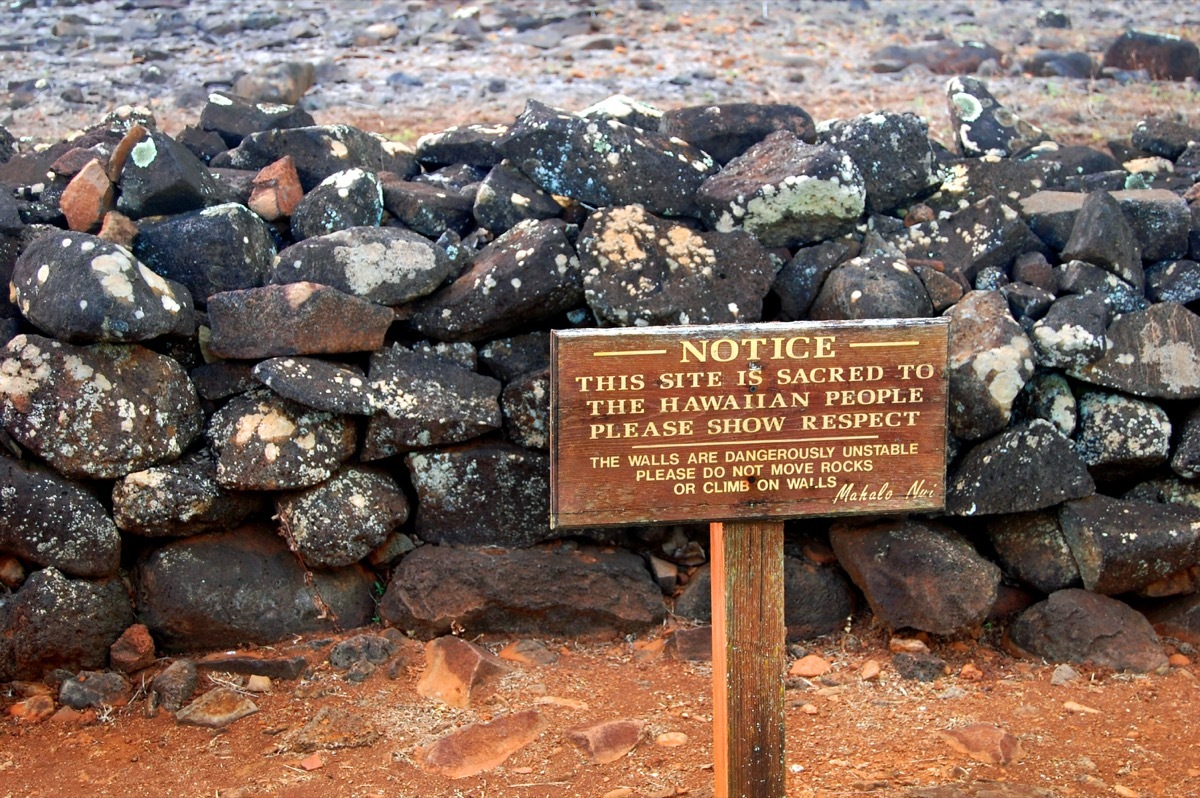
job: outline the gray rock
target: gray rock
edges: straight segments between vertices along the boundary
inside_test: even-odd
[[[838,320],[892,318],[922,318],[933,316],[933,304],[922,280],[907,264],[905,257],[890,246],[887,250],[862,254],[837,266],[826,277],[819,293],[809,311],[810,318],[817,320]]]
[[[164,133],[135,125],[122,141],[112,159],[113,168],[119,165],[117,209],[132,219],[197,210],[214,203],[217,193],[216,182],[203,163],[184,146]]]
[[[271,269],[268,282],[282,284],[308,281],[329,286],[345,293],[382,305],[400,305],[429,294],[438,288],[451,273],[451,263],[443,250],[418,234],[398,228],[356,227],[304,240],[280,252]]]
[[[963,76],[951,78],[946,85],[946,89],[951,125],[955,132],[955,142],[958,152],[965,157],[978,157],[986,155],[1010,156],[1049,139],[1041,129],[1022,119],[1020,115],[999,103],[988,90],[984,82],[975,78]]]
[[[11,437],[68,477],[114,478],[177,458],[200,433],[202,418],[198,398],[186,374],[176,361],[137,345],[100,345],[77,347],[33,335],[17,335],[1,351],[0,420]]]
[[[549,442],[551,379],[550,370],[546,368],[523,375],[510,381],[502,391],[500,401],[505,431],[510,440],[527,449],[548,450]]]
[[[1107,343],[1106,332],[1109,320],[1108,304],[1104,295],[1099,293],[1065,296],[1056,300],[1044,317],[1033,324],[1030,334],[1037,356],[1037,364],[1043,368],[1080,368],[1098,359],[1106,352]]]
[[[1145,283],[1141,251],[1133,229],[1120,205],[1107,191],[1097,191],[1088,194],[1075,218],[1071,234],[1061,253],[1063,261],[1081,260],[1106,269],[1134,287],[1135,291],[1142,292]]]
[[[1027,336],[1012,318],[1003,295],[996,291],[973,291],[944,314],[950,319],[948,368],[950,373],[949,415],[950,429],[956,437],[967,440],[976,440],[990,436],[1005,428],[1010,420],[1013,402],[1034,372],[1034,349]]]
[[[937,634],[951,634],[977,626],[985,620],[996,600],[1001,574],[997,567],[980,556],[964,536],[947,527],[910,519],[871,522],[860,524],[838,522],[830,529],[830,540],[839,562],[856,585],[862,590],[876,617],[893,628],[909,627]]]
[[[476,192],[472,209],[473,216],[479,226],[497,234],[507,231],[525,219],[546,219],[560,217],[564,208],[549,194],[512,165],[509,161],[505,160],[493,167]]]
[[[726,103],[691,106],[669,110],[661,115],[657,128],[664,135],[681,139],[709,154],[718,164],[725,165],[774,132],[783,130],[810,144],[817,140],[812,117],[797,105],[745,103]]]
[[[614,120],[595,121],[554,109],[531,100],[506,137],[495,145],[505,157],[543,189],[552,194],[570,197],[591,206],[642,204],[651,214],[684,215],[694,209],[694,197],[702,181],[718,170],[711,156],[679,139],[625,125]]]
[[[8,603],[8,618],[0,634],[11,646],[13,673],[10,679],[37,680],[52,669],[62,668],[74,671],[103,668],[107,665],[109,648],[135,619],[124,583],[116,577],[97,580],[68,579],[55,568],[49,567],[32,573]],[[5,663],[0,660],[0,674]]]
[[[331,174],[306,193],[291,214],[291,233],[297,241],[356,227],[381,225],[383,210],[383,187],[376,173],[357,168],[351,168]]]
[[[468,634],[495,633],[512,636],[526,635],[583,637],[646,632],[661,622],[666,611],[661,592],[652,580],[641,557],[627,552],[477,549],[424,545],[404,558],[396,568],[380,605],[380,614],[388,624],[426,639],[448,634],[454,627]],[[562,585],[576,586],[570,591],[563,591]]]
[[[410,351],[397,343],[390,348],[372,355],[368,378],[377,411],[368,424],[362,455],[364,460],[374,460],[415,449],[460,442],[500,428],[502,422],[499,403],[500,383],[495,379],[472,372],[451,361],[430,352]]]
[[[898,208],[931,189],[939,182],[934,173],[934,160],[925,120],[911,113],[900,114],[889,111],[877,111],[845,121],[834,121],[820,131],[821,141],[847,153],[855,163],[863,177],[866,190],[866,210],[871,213],[882,213]]]
[[[564,223],[557,220],[530,220],[520,223],[490,244],[476,255],[469,270],[449,285],[414,305],[409,323],[422,334],[444,341],[472,341],[501,336],[543,323],[581,304],[583,299],[582,277],[575,252],[566,235]]]
[[[51,566],[71,577],[101,577],[115,574],[120,562],[121,542],[116,527],[100,502],[87,491],[49,471],[26,465],[5,456],[0,458],[0,552],[16,555],[26,562],[41,566]]]
[[[391,309],[314,282],[295,282],[216,294],[209,298],[208,312],[211,331],[209,350],[220,358],[253,359],[287,355],[331,354],[377,350],[382,347],[385,336],[396,315]]]
[[[195,663],[185,658],[173,662],[155,676],[151,683],[150,701],[153,706],[160,706],[170,712],[176,712],[190,700],[196,689],[198,682],[198,672]]]
[[[1124,494],[1124,498],[1129,499],[1174,504],[1200,509],[1200,484],[1173,477],[1146,480],[1136,485]]]
[[[345,670],[360,662],[367,662],[378,665],[387,661],[397,650],[397,644],[386,637],[377,635],[359,634],[334,645],[329,654],[329,662],[332,667],[339,670]]]
[[[210,452],[204,451],[183,458],[178,462],[131,473],[116,482],[112,492],[113,518],[121,530],[148,537],[181,537],[235,527],[252,514],[266,506],[262,496],[243,492],[229,492],[220,487],[216,479],[216,464]]]
[[[1059,509],[1059,521],[1066,541],[1078,566],[1085,588],[1096,593],[1113,595],[1135,591],[1153,582],[1186,569],[1200,561],[1200,510],[1171,504],[1115,499],[1100,494],[1066,503]]]
[[[246,526],[236,530],[193,537],[172,542],[150,553],[138,566],[133,576],[140,618],[151,631],[160,649],[169,652],[271,643],[299,634],[365,626],[375,609],[371,594],[372,576],[358,565],[336,570],[307,571],[274,530],[264,526]]]
[[[424,540],[444,544],[515,547],[528,546],[555,537],[549,526],[549,460],[548,455],[504,443],[483,442],[464,445],[448,449],[408,454],[405,459],[417,493],[416,533]]]
[[[176,712],[176,721],[182,724],[192,725],[215,729],[222,729],[242,718],[258,712],[258,707],[249,697],[238,691],[228,687],[218,687],[205,693],[182,709]]]
[[[1143,311],[1128,313],[1115,319],[1106,333],[1111,346],[1104,356],[1085,367],[1071,370],[1070,376],[1098,385],[1143,397],[1172,399],[1200,397],[1200,318],[1183,306],[1173,303],[1159,303]]]
[[[722,171],[704,181],[695,197],[701,216],[710,227],[722,233],[744,228],[766,246],[797,246],[835,237],[852,229],[865,209],[866,187],[861,172],[847,153],[828,145],[808,145],[791,132],[781,130],[772,134],[729,163]]]
[[[1133,189],[1111,191],[1111,196],[1118,201],[1132,228],[1143,259],[1146,263],[1188,257],[1188,235],[1191,225],[1190,215],[1186,201],[1173,191],[1162,189]],[[1054,250],[1063,250],[1074,227],[1075,220],[1085,201],[1085,195],[1081,193],[1049,190],[1040,192],[1020,200],[1021,213],[1039,238]]]
[[[277,357],[262,361],[255,365],[252,372],[255,379],[283,397],[315,409],[335,413],[355,415],[371,415],[378,408],[378,401],[363,372],[357,368],[314,358],[298,357]]]
[[[1078,589],[1067,589],[1052,594],[1048,599],[1029,608],[1014,620],[1007,631],[1012,643],[1032,655],[1051,662],[1089,663],[1094,666],[1139,672],[1151,671],[1166,665],[1166,656],[1150,624],[1143,616],[1117,600]]]
[[[892,657],[892,665],[900,676],[906,680],[928,683],[936,680],[946,674],[947,663],[939,657],[929,652],[899,652]]]
[[[1055,299],[1054,294],[1038,287],[1020,282],[1012,282],[1000,285],[998,289],[1004,296],[1014,319],[1025,329],[1042,320],[1053,304]],[[1104,315],[1100,327],[1101,333],[1107,325],[1107,314]]]
[[[1110,479],[1129,476],[1166,464],[1169,454],[1171,423],[1165,411],[1156,404],[1118,394],[1099,391],[1085,391],[1078,397],[1079,427],[1076,438],[1076,450],[1097,479]]]
[[[34,239],[17,260],[12,270],[10,299],[34,325],[60,340],[77,343],[144,341],[170,332],[180,325],[182,314],[191,314],[191,298],[136,260],[127,249],[84,233],[49,231]]]
[[[1174,161],[1185,152],[1191,142],[1200,141],[1200,129],[1169,118],[1159,117],[1151,117],[1140,121],[1135,125],[1130,142],[1136,148]]]
[[[774,266],[766,251],[747,233],[698,233],[685,226],[656,217],[637,205],[603,209],[592,214],[580,234],[579,249],[585,299],[598,319],[619,326],[728,323],[760,320],[763,301],[774,277]]]
[[[269,229],[260,217],[241,204],[226,203],[201,210],[143,222],[135,239],[134,254],[157,273],[186,287],[195,299],[203,303],[214,293],[258,287],[265,283],[275,251],[275,245]]]
[[[308,567],[342,567],[361,560],[384,541],[389,533],[407,520],[409,513],[408,501],[397,483],[384,471],[353,466],[339,472],[329,480],[299,493],[282,495],[275,501],[276,512],[284,537]]]
[[[354,424],[349,418],[311,409],[280,397],[265,389],[259,389],[233,398],[212,416],[206,433],[217,462],[216,478],[219,485],[228,490],[283,490],[305,488],[325,481],[354,453],[356,437]]]
[[[96,708],[122,706],[128,702],[131,691],[130,684],[122,674],[111,671],[105,672],[85,670],[61,684],[59,692],[59,703],[77,710]]]
[[[1065,500],[1088,496],[1096,491],[1093,480],[1071,443],[1049,422],[1038,419],[1023,427],[1010,430],[977,445],[964,455],[948,477],[946,511],[953,515],[990,515],[1038,510],[1053,506]]]
[[[986,533],[999,562],[1007,573],[1045,594],[1081,584],[1079,570],[1059,524],[1057,511],[1046,510],[992,518],[987,522]]]

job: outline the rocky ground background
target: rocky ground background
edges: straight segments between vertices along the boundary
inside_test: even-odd
[[[201,783],[225,795],[347,793],[609,795],[705,794],[708,764],[706,531],[702,526],[598,532],[561,540],[545,526],[545,335],[537,326],[948,315],[951,320],[951,465],[946,515],[858,524],[795,523],[788,531],[789,786],[797,795],[1186,795],[1198,792],[1191,656],[1198,639],[1200,348],[1196,129],[1196,21],[1191,6],[1079,4],[1058,13],[1030,2],[956,7],[905,3],[625,4],[579,8],[549,4],[251,5],[134,3],[12,4],[6,40],[3,250],[13,272],[0,391],[4,428],[0,677],[11,681],[0,791],[106,794],[127,790],[110,761],[129,760],[139,784],[165,794]],[[528,98],[579,111],[617,91],[670,111],[620,101],[571,118]],[[1131,23],[1186,40],[1120,36]],[[793,105],[714,114],[734,101]],[[242,653],[188,656],[234,643],[262,646]],[[459,120],[489,124],[423,138]],[[379,616],[390,628],[344,633]]]

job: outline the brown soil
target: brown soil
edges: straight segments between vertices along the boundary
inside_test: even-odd
[[[385,665],[361,684],[350,684],[325,661],[332,640],[301,639],[259,654],[304,654],[313,665],[300,682],[275,681],[271,694],[253,696],[261,710],[221,731],[178,725],[166,711],[147,719],[142,697],[122,709],[86,712],[80,720],[33,723],[5,718],[0,728],[0,798],[74,798],[78,796],[321,796],[524,797],[713,795],[711,667],[677,660],[660,648],[670,630],[658,636],[603,644],[546,641],[559,660],[547,666],[516,665],[494,694],[469,710],[453,709],[415,693],[424,664],[420,643],[408,641],[391,670]],[[916,787],[1002,782],[1049,790],[1053,796],[1131,796],[1173,798],[1200,796],[1200,687],[1192,664],[1138,677],[1080,668],[1081,678],[1063,686],[1051,685],[1052,666],[1015,660],[987,642],[934,643],[933,651],[948,663],[947,675],[930,684],[904,680],[892,669],[886,631],[862,625],[806,648],[834,666],[823,678],[786,680],[788,796],[906,795]],[[421,770],[416,750],[462,726],[526,708],[536,708],[547,723],[535,741],[489,772],[453,781]],[[277,752],[287,733],[307,723],[324,706],[359,714],[381,737],[368,747],[321,751],[322,767],[308,772],[300,765],[307,752]],[[646,722],[644,737],[632,752],[611,764],[593,765],[563,735],[575,725],[614,718],[636,718]],[[986,764],[952,749],[938,732],[978,722],[996,724],[1020,739],[1024,758],[1007,766]],[[655,744],[658,734],[682,731],[688,742],[675,748]],[[883,664],[881,675],[866,682],[859,673],[869,659]],[[201,675],[202,689],[239,677]]]

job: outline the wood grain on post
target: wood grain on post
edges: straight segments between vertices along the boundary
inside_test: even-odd
[[[785,653],[783,529],[782,522],[740,522],[710,524],[713,650],[714,706],[713,710],[715,798],[782,798],[785,794],[785,760],[784,675]]]

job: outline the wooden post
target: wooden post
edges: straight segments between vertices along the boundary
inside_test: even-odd
[[[710,524],[714,701],[713,705],[715,798],[785,798],[785,762],[784,673],[785,655],[783,522],[740,522]]]

